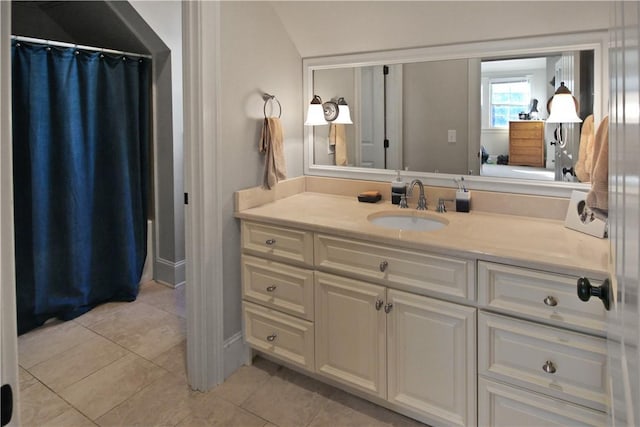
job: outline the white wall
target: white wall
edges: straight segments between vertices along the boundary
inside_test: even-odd
[[[261,185],[264,165],[263,155],[258,152],[258,142],[264,116],[262,94],[266,92],[275,95],[281,103],[287,173],[288,177],[302,176],[303,116],[301,58],[269,3],[265,2],[222,2],[221,7],[221,85],[221,146],[223,162],[222,202],[224,307],[224,336],[226,340],[241,330],[240,311],[240,239],[239,222],[234,217],[234,192],[240,189]]]
[[[407,64],[403,66],[404,81],[403,86],[403,141],[403,165],[413,171],[438,172],[457,174],[468,174],[467,162],[469,111],[468,60],[433,61]],[[456,142],[448,143],[448,130],[456,130]]]
[[[276,10],[302,57],[308,57],[467,42],[604,29],[609,27],[609,2],[597,1],[414,1],[330,1],[279,1],[273,3]]]
[[[171,78],[171,100],[161,97],[154,104],[158,109],[170,107],[172,143],[172,153],[166,153],[166,145],[158,143],[158,138],[163,135],[156,135],[156,168],[154,172],[158,183],[155,189],[171,189],[172,197],[166,194],[156,194],[156,219],[160,225],[156,226],[158,245],[154,274],[156,278],[172,285],[181,284],[184,280],[185,248],[183,182],[184,177],[183,160],[183,89],[182,52],[182,7],[180,1],[160,1],[134,0],[129,2],[136,11],[168,47],[169,51],[156,53],[154,67],[164,67],[168,70],[155,70],[154,75],[161,85],[161,79]],[[155,128],[155,132],[160,133],[168,126],[160,121]],[[159,96],[157,86],[153,96]],[[167,169],[172,169],[172,174]],[[173,223],[170,227],[167,223]]]

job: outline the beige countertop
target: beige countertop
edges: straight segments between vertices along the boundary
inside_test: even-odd
[[[549,269],[564,273],[604,278],[608,272],[609,240],[596,238],[564,227],[564,221],[472,211],[468,213],[447,212],[438,214],[432,210],[419,212],[413,207],[402,210],[388,202],[370,203],[359,203],[356,198],[318,193],[304,192],[235,213],[238,218],[303,229],[409,248],[420,249],[481,260],[504,262],[530,268]],[[392,211],[432,217],[446,220],[449,224],[440,230],[426,232],[389,229],[369,223],[367,217],[380,211]]]

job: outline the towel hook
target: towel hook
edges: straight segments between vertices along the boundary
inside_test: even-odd
[[[267,93],[264,93],[263,96],[264,101],[264,105],[263,109],[264,117],[267,118],[266,108],[269,101],[274,101],[278,104],[279,110],[278,118],[280,118],[282,113],[282,109],[281,105],[279,101],[275,96],[276,95],[271,95]]]

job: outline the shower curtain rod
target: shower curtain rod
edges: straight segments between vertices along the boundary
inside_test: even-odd
[[[94,47],[82,45],[71,43],[48,40],[28,37],[22,36],[13,35],[10,37],[14,40],[30,43],[43,44],[52,46],[67,47],[100,52],[119,55],[140,57],[152,59],[152,55],[135,53],[116,50]]]

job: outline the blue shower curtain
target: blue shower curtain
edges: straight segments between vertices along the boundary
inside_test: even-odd
[[[14,40],[12,44],[12,97],[15,235],[18,330],[20,334],[41,325],[50,318],[73,319],[105,301],[135,301],[146,254],[146,230],[149,178],[150,60],[19,42]]]

